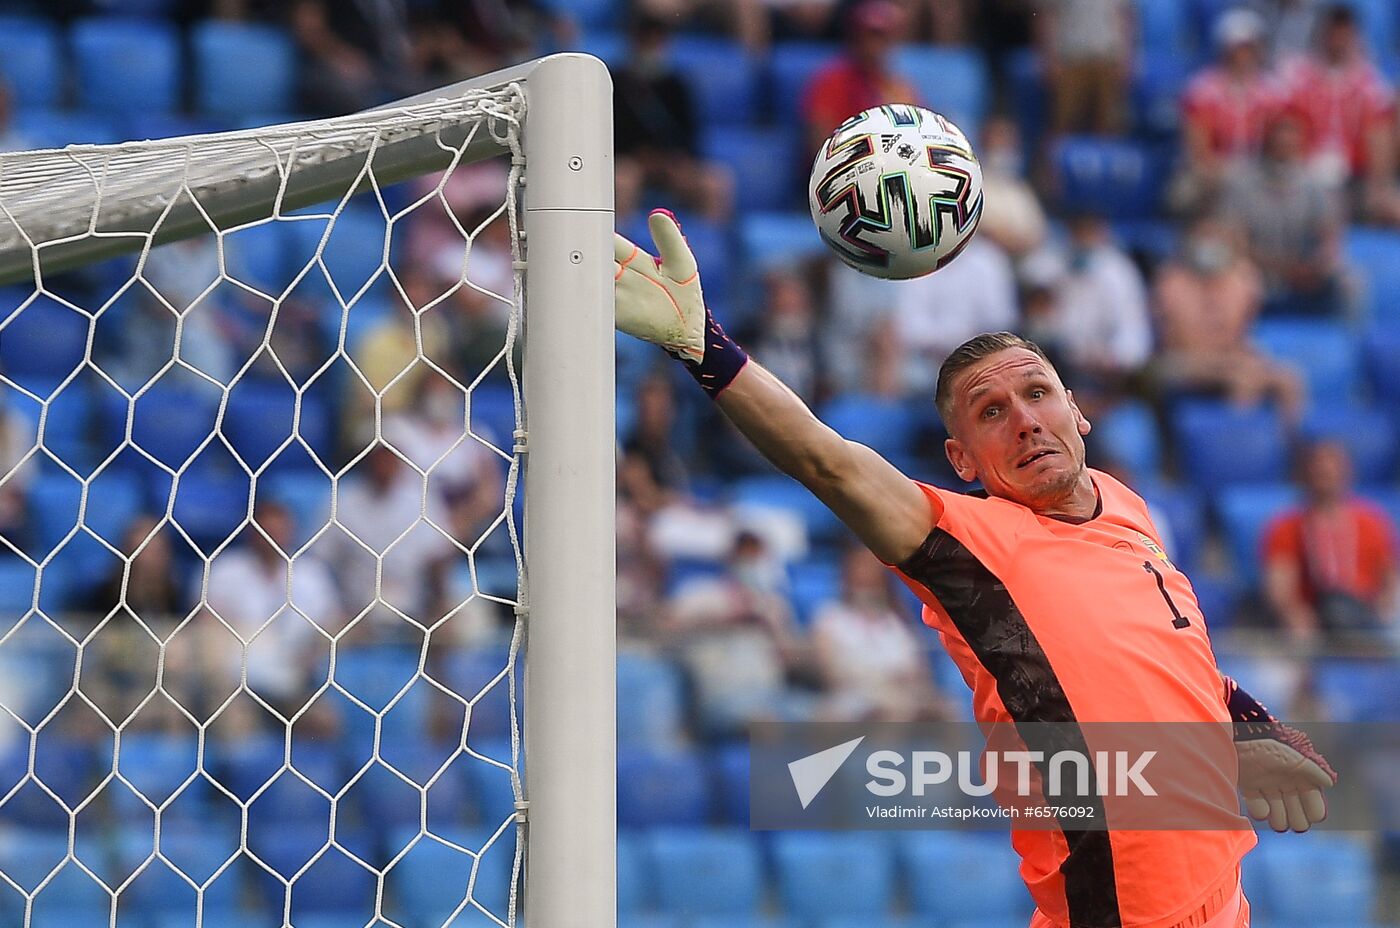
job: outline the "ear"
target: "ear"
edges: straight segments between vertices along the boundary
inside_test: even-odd
[[[1075,418],[1077,431],[1081,436],[1085,436],[1089,434],[1092,428],[1091,424],[1083,415],[1073,397],[1072,391],[1066,389],[1066,395],[1070,406]]]
[[[972,482],[978,478],[977,469],[975,464],[960,441],[951,437],[945,440],[945,453],[956,474],[965,482]]]

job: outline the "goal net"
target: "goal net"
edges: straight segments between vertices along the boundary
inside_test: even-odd
[[[429,926],[613,924],[613,880],[611,130],[608,74],[593,58],[559,55],[354,116],[215,135],[0,155],[0,819],[0,923],[27,926]]]

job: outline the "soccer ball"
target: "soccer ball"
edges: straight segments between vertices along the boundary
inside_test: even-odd
[[[922,276],[943,267],[960,253],[977,228],[983,208],[982,172],[966,135],[943,116],[923,108],[906,104],[889,104],[865,111],[843,122],[816,154],[809,182],[809,209],[823,239],[850,267],[879,278],[906,279]]]

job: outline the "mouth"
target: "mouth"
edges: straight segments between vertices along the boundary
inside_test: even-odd
[[[1042,448],[1029,453],[1021,458],[1016,465],[1016,469],[1022,469],[1046,457],[1058,454],[1054,449]]]

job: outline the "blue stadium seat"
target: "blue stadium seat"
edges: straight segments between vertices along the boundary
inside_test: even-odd
[[[42,830],[23,828],[0,829],[0,870],[26,891],[32,891],[56,868],[62,868],[36,897],[34,919],[37,924],[68,925],[75,916],[86,920],[95,912],[107,913],[110,899],[106,891],[71,860],[64,862],[68,854],[68,836],[66,830]],[[99,862],[103,856],[101,845],[84,836],[80,829],[74,851],[79,860]],[[6,893],[6,898],[13,899],[12,893]]]
[[[1166,173],[1161,157],[1152,147],[1139,143],[1086,136],[1070,136],[1061,140],[1055,151],[1054,162],[1061,197],[1065,203],[1088,203],[1100,205],[1109,217],[1117,219],[1142,218],[1155,215],[1159,210]]]
[[[1260,572],[1260,549],[1263,533],[1269,522],[1299,500],[1298,490],[1290,484],[1278,482],[1267,482],[1256,485],[1245,485],[1226,487],[1220,492],[1216,504],[1228,547],[1237,573],[1248,582],[1257,582]]]
[[[644,844],[644,833],[633,830],[622,830],[617,833],[616,846],[617,890],[617,908],[619,915],[629,918],[652,906],[650,887],[651,875],[648,869]]]
[[[840,915],[877,917],[889,913],[894,896],[895,870],[894,850],[888,836],[883,834],[848,832],[794,832],[775,833],[773,847],[778,893],[784,911],[799,918],[811,920]]]
[[[0,558],[0,629],[7,630],[15,619],[29,612],[32,606],[33,591],[36,573],[35,568],[16,557],[8,555]]]
[[[818,257],[825,257],[825,247],[808,212],[766,211],[742,215],[739,219],[739,232],[742,261],[749,266],[758,268],[775,267]]]
[[[508,453],[513,446],[513,434],[515,427],[515,400],[512,388],[507,384],[481,383],[469,393],[469,420],[472,433]]]
[[[703,126],[755,123],[758,119],[760,107],[757,60],[736,40],[717,36],[679,35],[671,42],[670,61],[685,79],[694,102],[696,124]]]
[[[376,275],[382,274],[387,230],[385,219],[374,209],[361,206],[347,206],[335,220],[334,226],[322,247],[321,241],[326,232],[326,221],[317,219],[290,223],[288,227],[293,240],[290,246],[296,255],[309,257],[321,247],[321,259],[342,299],[348,302]],[[321,277],[320,269],[314,269],[312,274]]]
[[[308,467],[314,466],[310,458],[303,454],[277,453],[291,435],[297,404],[296,393],[288,383],[244,378],[230,392],[222,430],[234,450],[251,469],[257,470],[270,460],[273,470],[303,464]],[[322,462],[328,461],[332,449],[334,425],[330,409],[317,392],[304,392],[300,399],[300,413],[294,446],[305,442]]]
[[[756,912],[762,900],[763,878],[759,849],[754,835],[742,829],[663,828],[652,830],[645,839],[651,865],[651,877],[658,906],[662,911],[686,915],[740,915]]]
[[[694,826],[708,822],[711,807],[708,777],[702,756],[689,750],[677,749],[667,751],[619,746],[617,764],[618,792],[617,811],[619,827],[646,827],[662,825]]]
[[[168,111],[177,108],[180,96],[181,60],[180,38],[176,28],[170,23],[112,17],[81,19],[72,26],[70,34],[76,62],[78,97],[81,105],[106,113],[128,113],[138,111]]]
[[[701,146],[704,157],[728,167],[734,175],[736,201],[744,205],[744,210],[775,211],[799,209],[805,200],[805,176],[799,177],[800,156],[798,134],[794,129],[783,127],[757,127],[730,125],[713,125],[703,131]]]
[[[750,821],[749,786],[751,764],[748,744],[740,742],[721,746],[712,755],[717,783],[717,796],[718,812],[724,822],[748,827]]]
[[[591,29],[582,31],[577,37],[563,44],[560,51],[575,51],[593,55],[608,64],[610,68],[616,68],[626,63],[630,54],[630,45],[625,35],[613,29]]]
[[[565,16],[581,27],[592,28],[608,27],[615,28],[623,24],[624,5],[618,0],[543,0],[541,6],[552,13]]]
[[[197,763],[197,743],[193,734],[187,736],[165,735],[150,733],[129,733],[122,738],[118,761],[118,771],[131,787],[110,792],[116,814],[136,818],[148,815],[148,806],[140,797],[159,807],[179,793],[181,804],[197,800],[208,791],[208,780],[195,775]]]
[[[1252,333],[1253,342],[1267,354],[1287,362],[1296,368],[1306,381],[1310,401],[1314,408],[1325,409],[1353,400],[1360,385],[1361,371],[1358,339],[1341,323],[1325,320],[1297,319],[1263,319],[1256,324]]]
[[[133,442],[150,455],[171,468],[176,468],[185,462],[213,431],[217,412],[214,398],[208,390],[196,390],[181,386],[157,384],[136,399],[132,435]],[[109,391],[100,399],[105,435],[112,446],[124,439],[129,403],[124,397]]]
[[[5,315],[0,321],[9,320],[0,331],[0,366],[9,378],[23,386],[42,380],[66,377],[83,362],[91,321],[82,314],[50,298],[40,295],[14,313],[18,305],[6,298]]]
[[[1376,894],[1376,877],[1369,850],[1363,840],[1344,834],[1313,833],[1308,835],[1267,836],[1254,851],[1262,863],[1264,895],[1257,899],[1259,908],[1272,917],[1312,924],[1327,922],[1350,925],[1365,923],[1372,912]]]
[[[133,476],[115,471],[106,471],[90,484],[83,525],[114,545],[120,545],[127,528],[143,507],[143,489]],[[40,475],[29,490],[29,499],[36,540],[47,551],[77,525],[82,490],[80,485],[65,473],[49,472]]]
[[[190,35],[194,58],[196,104],[203,112],[227,116],[246,116],[259,113],[284,111],[294,108],[296,77],[295,45],[285,30],[271,26],[223,20],[207,20],[194,25]]]
[[[53,20],[24,16],[2,16],[0,20],[0,76],[9,87],[14,107],[52,107],[60,104],[64,87],[64,67],[59,29]]]
[[[1283,480],[1288,468],[1288,439],[1282,422],[1275,410],[1263,406],[1243,409],[1224,402],[1204,400],[1189,400],[1177,404],[1173,417],[1173,430],[1187,477],[1201,488],[1211,492],[1228,485]]]
[[[1303,434],[1310,439],[1327,439],[1341,443],[1347,450],[1352,460],[1355,479],[1360,484],[1377,484],[1392,480],[1396,474],[1397,454],[1400,450],[1400,441],[1397,437],[1395,424],[1379,408],[1351,403],[1338,403],[1317,408],[1305,420],[1302,427]]]
[[[618,928],[694,928],[695,923],[676,915],[662,913],[624,912],[619,910]],[[727,921],[724,928],[729,928]]]
[[[1191,574],[1201,554],[1206,535],[1205,500],[1199,490],[1187,484],[1171,483],[1155,479],[1144,479],[1134,476],[1132,481],[1133,489],[1147,501],[1153,519],[1162,534],[1169,558],[1181,569]]]
[[[1366,369],[1372,390],[1378,402],[1388,405],[1392,410],[1400,411],[1400,365],[1395,360],[1400,357],[1400,314],[1394,319],[1378,323],[1367,334],[1364,341],[1364,353],[1366,361]]]
[[[976,141],[988,107],[990,84],[981,53],[974,48],[909,44],[901,47],[895,54],[894,69],[912,82],[920,97],[916,102],[947,117],[971,139]]]
[[[1189,53],[1195,44],[1189,5],[1181,0],[1137,0],[1135,14],[1139,38],[1139,47],[1146,53],[1156,52],[1178,56]]]
[[[1156,476],[1161,470],[1161,446],[1156,417],[1148,404],[1138,401],[1124,401],[1098,416],[1094,434],[1099,446],[1115,460],[1122,463],[1136,479],[1148,479]]]
[[[679,744],[684,736],[686,706],[683,680],[680,669],[673,661],[654,655],[628,650],[620,650],[617,657],[616,684],[618,715],[617,737],[621,743],[662,747]]]
[[[770,106],[778,121],[793,128],[800,126],[805,87],[817,71],[837,58],[841,50],[836,43],[794,41],[777,44],[771,53],[769,78]]]
[[[289,267],[286,223],[273,221],[226,233],[224,237],[224,254],[229,276],[272,295],[280,295],[294,277],[297,269]]]
[[[1007,57],[1005,64],[1011,109],[1021,134],[1025,154],[1032,155],[1047,128],[1047,115],[1050,110],[1048,93],[1036,52],[1031,48],[1013,50]]]
[[[899,849],[911,892],[913,909],[919,914],[960,924],[965,920],[981,917],[1020,916],[1027,919],[1033,907],[1018,873],[1019,860],[1003,834],[986,835],[936,831],[918,831],[900,835]]]
[[[173,518],[205,552],[211,552],[227,539],[241,531],[245,521],[249,519],[249,481],[243,474],[196,467],[189,470],[180,477],[179,486],[175,493]]]
[[[386,907],[385,913],[402,924],[441,924],[467,895],[470,880],[475,877],[471,895],[487,909],[498,913],[504,911],[509,891],[515,843],[513,830],[507,829],[487,848],[493,830],[475,829],[433,829],[433,834],[420,836],[417,827],[394,832],[390,843],[394,849],[402,849],[417,837],[416,843],[387,873],[387,883],[398,905]]]
[[[789,591],[798,620],[805,625],[810,624],[823,606],[839,599],[841,591],[841,565],[828,560],[810,558],[789,565],[790,584]]]
[[[1345,252],[1347,260],[1361,276],[1365,295],[1364,306],[1372,319],[1400,320],[1400,232],[1371,228],[1351,227],[1345,236]]]
[[[330,479],[323,474],[307,472],[273,473],[265,481],[259,481],[259,499],[265,496],[287,508],[295,522],[294,544],[302,544],[318,531],[328,522],[331,491]]]
[[[688,928],[807,928],[807,924],[804,920],[759,915],[741,916],[728,915],[700,917],[687,922]]]
[[[1266,706],[1282,712],[1292,701],[1298,678],[1297,669],[1288,658],[1279,658],[1217,647],[1217,659],[1221,672],[1235,679],[1239,685]],[[1247,883],[1246,892],[1250,891]]]
[[[1169,140],[1178,132],[1181,119],[1180,98],[1194,71],[1190,61],[1173,52],[1145,50],[1138,62],[1134,76],[1131,97],[1134,124],[1138,135],[1147,138]],[[1180,0],[1166,0],[1167,5],[1176,6]]]
[[[896,917],[890,916],[874,919],[857,916],[845,916],[822,920],[816,924],[816,928],[940,928],[944,923],[917,917]],[[1006,928],[1024,928],[1022,923],[984,922],[980,921],[976,923],[958,922],[956,928],[1001,928],[1005,924]]]
[[[887,457],[898,457],[909,453],[915,440],[920,416],[909,403],[876,396],[853,393],[846,393],[832,400],[821,408],[818,417],[845,438],[869,446]]]
[[[41,109],[18,110],[13,121],[14,129],[35,148],[61,148],[71,144],[108,144],[121,140],[121,134],[117,132],[111,119],[98,113],[65,111]]]
[[[116,857],[123,872],[128,873],[145,864],[145,870],[123,892],[123,898],[133,909],[153,916],[178,910],[185,912],[187,919],[193,920],[195,891],[184,877],[203,887],[205,911],[231,911],[237,907],[241,896],[245,859],[238,860],[220,873],[220,868],[239,851],[238,826],[214,827],[207,821],[197,825],[167,823],[161,824],[160,853],[166,860],[156,859],[144,864],[153,854],[154,837],[149,821],[122,826],[117,840]]]
[[[508,738],[511,728],[509,686],[510,680],[501,674],[507,663],[507,649],[499,647],[456,649],[448,655],[443,672],[446,684],[455,692],[475,701],[468,728],[473,738]]]
[[[1397,43],[1400,39],[1400,15],[1392,0],[1342,0],[1356,11],[1359,21],[1359,30],[1365,42],[1383,67],[1393,68],[1397,55]]]
[[[1316,685],[1334,720],[1340,722],[1387,722],[1400,721],[1400,663],[1393,659],[1329,658],[1316,663],[1314,670]]]
[[[732,501],[737,506],[784,509],[790,510],[802,518],[811,537],[821,540],[831,540],[840,534],[842,526],[837,517],[802,485],[788,477],[764,475],[739,479],[731,485]]]
[[[301,918],[310,914],[340,913],[343,919],[358,918],[357,924],[365,924],[373,907],[376,887],[376,877],[335,845],[321,851],[327,840],[326,835],[301,823],[287,823],[282,826],[267,827],[256,839],[250,827],[250,849],[275,872],[286,879],[298,874],[313,856],[319,855],[313,864],[297,877],[291,896],[293,924],[301,924]],[[271,908],[281,908],[285,887],[280,879],[258,868],[257,881],[263,891],[265,905]],[[337,830],[337,842],[346,847],[365,846],[365,835],[355,835],[351,829],[339,826]]]

